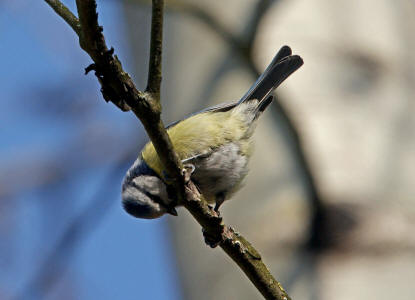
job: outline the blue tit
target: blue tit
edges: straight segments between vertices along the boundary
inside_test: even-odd
[[[248,163],[253,150],[253,141],[252,137],[255,127],[258,118],[271,102],[273,98],[271,94],[279,85],[302,65],[303,61],[299,55],[292,55],[291,49],[287,46],[283,46],[264,72],[242,98],[238,101],[214,106],[193,114],[168,126],[167,131],[176,152],[186,169],[191,170],[191,179],[201,192],[204,197],[210,204],[214,204],[217,212],[222,203],[233,195],[241,187],[241,183],[248,172]],[[177,215],[175,208],[177,203],[173,188],[169,184],[168,177],[152,143],[148,142],[144,147],[140,155],[128,171],[122,185],[122,201],[124,209],[130,214],[136,217],[150,219],[159,217],[166,213]]]

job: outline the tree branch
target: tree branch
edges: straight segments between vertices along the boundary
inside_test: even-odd
[[[79,37],[80,31],[80,24],[78,18],[62,3],[58,0],[45,0],[46,3],[50,5],[55,12],[66,21],[66,22],[75,32]]]
[[[150,51],[149,70],[147,87],[146,91],[157,95],[158,99],[159,97],[160,89],[162,77],[162,44],[163,26],[164,4],[164,0],[154,0],[153,3],[152,9],[151,32]]]
[[[203,228],[204,233],[219,239],[219,245],[238,265],[251,281],[264,297],[266,299],[287,300],[291,299],[287,294],[280,283],[274,278],[267,267],[263,262],[260,254],[244,237],[228,226],[224,225],[221,217],[208,205],[206,201],[202,200],[198,189],[191,182],[186,187],[186,199],[184,205]]]
[[[85,50],[95,63],[87,68],[86,72],[94,70],[102,87],[101,91],[106,101],[111,101],[123,110],[132,110],[143,124],[162,162],[173,182],[179,200],[202,226],[206,236],[213,238],[228,255],[236,262],[266,299],[288,300],[288,296],[279,283],[273,277],[263,262],[258,252],[249,242],[231,228],[223,224],[222,219],[207,203],[200,194],[196,186],[190,181],[186,182],[182,172],[182,165],[172,146],[170,139],[160,118],[161,111],[160,98],[162,36],[163,12],[163,0],[153,0],[153,9],[151,35],[151,48],[148,86],[146,92],[142,92],[137,89],[128,74],[123,71],[121,64],[117,57],[113,55],[113,49],[108,50],[102,30],[98,23],[98,17],[95,0],[76,0],[77,7],[81,29],[79,33],[81,48]]]

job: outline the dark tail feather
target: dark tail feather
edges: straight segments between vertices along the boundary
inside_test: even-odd
[[[293,53],[290,47],[285,45],[280,49],[266,69],[260,76],[257,80],[251,87],[245,95],[241,98],[240,103],[244,102],[245,100],[254,99],[251,96],[254,90],[254,89],[258,84],[258,83],[262,81],[264,77],[270,70],[275,65],[284,58],[289,56]]]
[[[291,55],[291,50],[287,45],[281,48],[267,68],[245,95],[241,98],[240,103],[254,99],[260,100],[259,109],[262,112],[271,101],[273,99],[267,97],[286,79],[294,72],[303,65],[303,61],[299,55]],[[262,103],[265,99],[267,104]]]
[[[256,116],[260,115],[268,106],[272,101],[274,97],[272,95],[270,96],[264,100],[260,102],[257,108]]]

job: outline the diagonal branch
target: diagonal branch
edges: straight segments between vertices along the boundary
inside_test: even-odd
[[[256,287],[265,299],[286,300],[292,299],[287,294],[280,283],[273,277],[268,268],[264,263],[259,253],[245,238],[230,227],[224,224],[221,217],[202,199],[197,188],[191,182],[186,187],[186,201],[183,203],[186,208],[203,228],[204,234],[210,236],[219,237],[219,245],[238,265]]]
[[[213,238],[220,246],[241,268],[265,298],[270,299],[287,300],[289,297],[279,283],[272,275],[263,262],[257,250],[244,238],[222,222],[222,218],[210,207],[200,194],[196,186],[190,181],[186,182],[182,172],[182,165],[173,147],[160,116],[161,112],[160,97],[163,10],[163,0],[153,0],[153,9],[151,37],[151,48],[148,86],[146,92],[142,92],[137,89],[129,76],[122,68],[120,61],[106,45],[102,27],[99,26],[95,0],[76,0],[77,7],[81,29],[79,33],[80,45],[90,56],[95,63],[86,69],[86,74],[93,69],[102,87],[101,91],[106,101],[111,101],[123,110],[132,110],[143,124],[163,164],[171,178],[179,200],[202,226],[205,234]]]
[[[78,12],[81,25],[80,46],[90,55],[94,62],[94,64],[88,67],[85,71],[95,70],[95,74],[100,82],[102,87],[101,91],[106,101],[111,101],[119,107],[127,107],[132,110],[142,123],[155,147],[158,154],[170,177],[176,179],[175,184],[176,190],[182,190],[178,195],[183,195],[184,191],[183,186],[183,177],[181,171],[181,163],[178,157],[174,151],[169,137],[160,116],[161,112],[160,97],[160,84],[151,92],[142,92],[137,89],[130,76],[122,68],[121,63],[116,55],[113,55],[114,49],[108,50],[103,33],[103,29],[98,23],[98,15],[96,11],[96,4],[95,0],[76,0]],[[154,43],[161,50],[161,40],[160,31],[163,29],[152,28],[152,33],[158,36],[150,38]],[[161,60],[154,63],[155,68],[150,67],[150,71],[155,72],[155,74],[149,74],[149,78],[161,78],[161,75],[156,73],[161,72]],[[152,27],[162,26],[162,22],[152,21]],[[155,6],[163,5],[163,2],[159,0],[152,0]],[[150,54],[151,58],[161,57],[161,52],[158,54]],[[162,18],[162,14],[157,15]]]

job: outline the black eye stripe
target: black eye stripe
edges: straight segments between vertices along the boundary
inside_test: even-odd
[[[147,196],[156,202],[162,205],[164,205],[164,204],[161,198],[158,196],[150,194],[147,194]]]
[[[163,205],[163,201],[162,200],[159,196],[151,194],[151,193],[145,190],[141,187],[137,185],[133,180],[131,183],[131,185],[134,187],[139,191],[151,199],[158,203]]]
[[[167,189],[168,197],[171,199],[175,199],[175,195],[176,197],[175,192],[173,186],[169,185],[166,185]]]

